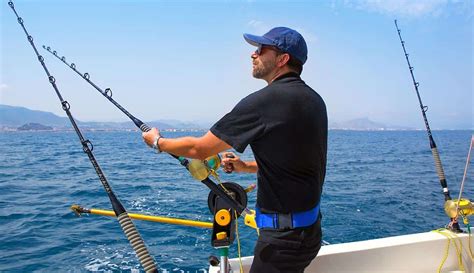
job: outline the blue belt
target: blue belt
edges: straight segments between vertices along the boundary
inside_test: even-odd
[[[256,206],[256,219],[257,227],[260,228],[288,229],[292,229],[296,228],[309,226],[313,224],[318,220],[319,214],[320,204],[318,203],[315,207],[309,210],[301,212],[283,214],[281,213],[261,213],[260,209]]]

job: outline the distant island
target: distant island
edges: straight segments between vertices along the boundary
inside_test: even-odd
[[[17,128],[18,131],[49,131],[53,130],[53,127],[49,126],[47,126],[37,123],[27,123]]]

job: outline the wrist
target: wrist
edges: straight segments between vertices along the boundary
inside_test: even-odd
[[[250,162],[248,162],[242,161],[243,165],[243,170],[242,171],[244,172],[248,172],[249,168],[250,168],[248,163]]]
[[[160,143],[159,145],[160,139],[164,138],[160,135],[157,135],[154,140],[153,144],[153,148],[157,150],[159,154],[160,153],[162,152],[162,151],[160,147]]]

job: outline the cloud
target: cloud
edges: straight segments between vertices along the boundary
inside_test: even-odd
[[[271,27],[264,23],[264,22],[256,20],[252,20],[248,22],[247,25],[254,29],[255,34],[258,35],[262,35],[268,31]]]
[[[436,16],[440,15],[449,3],[459,4],[459,1],[453,0],[383,0],[356,0],[354,1],[344,0],[344,6],[374,12],[385,14],[394,15],[413,17],[418,17],[426,15]]]

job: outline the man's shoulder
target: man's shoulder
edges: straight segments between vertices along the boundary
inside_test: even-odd
[[[269,84],[261,89],[253,92],[248,95],[241,100],[241,102],[256,102],[260,101],[264,99],[269,95],[272,88],[271,89]]]

